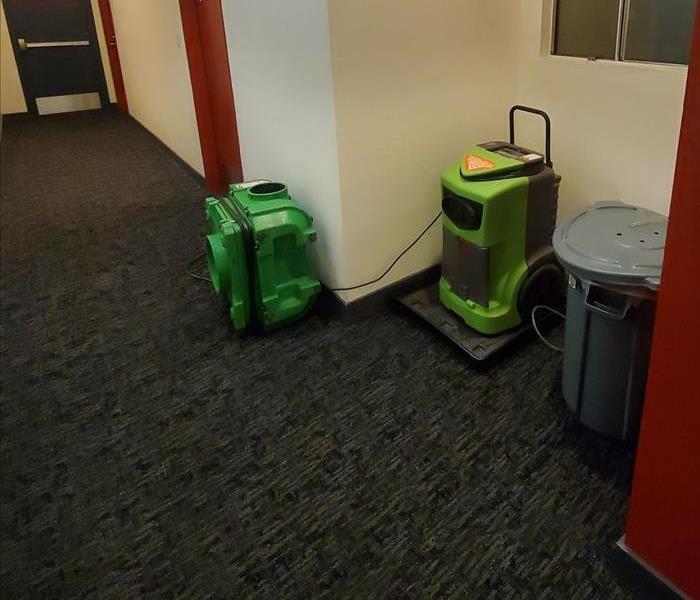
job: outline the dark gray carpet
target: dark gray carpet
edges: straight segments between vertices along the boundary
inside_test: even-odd
[[[202,248],[204,188],[143,129],[115,113],[84,113],[5,123],[2,141],[2,330],[2,518],[1,587],[5,598],[516,598],[627,598],[607,564],[605,553],[622,533],[634,452],[579,428],[563,405],[560,390],[560,357],[533,340],[487,370],[476,369],[411,315],[390,312],[354,323],[312,316],[304,322],[263,337],[238,339],[227,326],[225,309],[206,284],[188,279],[183,268]]]

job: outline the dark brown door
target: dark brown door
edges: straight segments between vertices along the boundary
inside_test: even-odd
[[[108,105],[109,101],[90,0],[4,0],[3,3],[22,85],[28,108],[31,112],[38,112],[37,99],[93,93],[98,94],[102,106]]]

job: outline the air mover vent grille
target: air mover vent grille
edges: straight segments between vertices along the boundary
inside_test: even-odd
[[[480,204],[469,199],[456,194],[443,186],[443,190],[442,208],[445,215],[458,227],[465,230],[477,230],[480,228],[483,214],[483,206]]]

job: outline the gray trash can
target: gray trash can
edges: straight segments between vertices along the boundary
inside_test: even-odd
[[[554,232],[553,244],[556,255],[568,272],[567,311],[563,376],[563,392],[567,404],[583,423],[595,431],[613,438],[631,440],[637,436],[642,410],[649,359],[655,310],[656,293],[659,287],[667,225],[667,217],[648,210],[619,202],[600,202],[589,207],[558,227]]]

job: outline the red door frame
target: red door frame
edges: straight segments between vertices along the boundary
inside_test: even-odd
[[[657,308],[651,360],[624,543],[626,547],[687,595],[700,599],[700,360],[700,282],[698,225],[700,221],[700,181],[697,168],[700,155],[700,1],[694,31],[679,144],[661,284]]]
[[[110,0],[98,0],[99,10],[104,32],[111,71],[114,85],[117,104],[120,111],[128,114],[128,104],[119,56],[113,18],[110,4]]]
[[[234,102],[221,0],[179,0],[184,35],[203,160],[207,188],[213,192],[223,192],[231,182],[242,181],[242,166]]]

